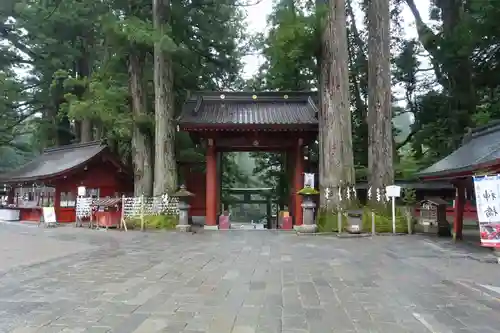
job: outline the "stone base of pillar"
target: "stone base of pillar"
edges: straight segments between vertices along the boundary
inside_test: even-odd
[[[302,233],[315,233],[317,230],[317,225],[315,224],[310,225],[302,224],[303,225],[298,225],[294,226],[294,230],[297,232]]]
[[[219,229],[217,225],[204,225],[204,230],[217,230]]]
[[[191,230],[191,225],[177,225],[176,228],[177,231],[182,232],[190,232]]]

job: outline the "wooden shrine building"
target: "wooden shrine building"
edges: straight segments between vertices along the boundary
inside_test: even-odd
[[[316,139],[318,130],[318,110],[315,103],[316,93],[310,92],[265,92],[259,93],[237,92],[200,92],[191,96],[186,102],[180,115],[177,120],[179,130],[188,131],[194,141],[206,146],[206,191],[205,198],[206,202],[205,227],[210,228],[217,228],[217,217],[220,207],[221,178],[217,170],[220,153],[227,152],[256,151],[285,152],[287,157],[287,167],[293,170],[290,182],[291,188],[289,208],[296,224],[302,224],[301,197],[296,194],[303,186],[304,158],[304,148]]]
[[[500,173],[500,121],[496,121],[489,124],[474,129],[468,132],[464,137],[461,146],[451,154],[422,171],[418,175],[423,181],[441,181],[445,180],[451,182],[456,188],[454,222],[454,230],[456,239],[461,239],[463,227],[464,209],[468,200],[475,204],[474,186],[472,177],[475,175],[496,174]]]
[[[7,204],[0,208],[4,214],[15,211],[20,221],[38,221],[42,213],[42,207],[54,206],[58,222],[75,222],[77,189],[80,185],[86,187],[87,196],[96,197],[114,197],[119,196],[123,193],[133,192],[133,175],[107,147],[99,142],[91,142],[80,144],[74,144],[46,150],[33,160],[15,170],[0,175],[0,185],[6,189],[8,194]]]

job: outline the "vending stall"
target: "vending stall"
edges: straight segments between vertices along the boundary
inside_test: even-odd
[[[98,227],[110,228],[111,227],[118,228],[120,225],[122,208],[121,210],[122,202],[122,198],[101,198],[94,201],[92,205],[94,214],[93,219],[94,224]]]

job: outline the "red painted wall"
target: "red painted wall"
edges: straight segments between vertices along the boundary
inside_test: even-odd
[[[116,192],[120,195],[127,193],[133,192],[133,177],[124,173],[120,173],[117,166],[109,162],[105,162],[98,160],[87,165],[87,170],[80,170],[75,173],[54,182],[56,189],[56,214],[58,221],[62,223],[67,222],[74,222],[76,218],[75,208],[69,207],[59,207],[61,192],[71,192],[76,199],[77,191],[78,186],[84,186],[88,188],[99,188],[100,192],[100,197],[104,197],[109,196],[114,197]]]

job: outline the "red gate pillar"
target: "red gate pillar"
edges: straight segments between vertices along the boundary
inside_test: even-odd
[[[453,234],[454,240],[463,240],[463,235],[462,231],[463,229],[463,220],[465,201],[465,186],[463,181],[458,181],[456,185],[456,194],[454,212],[454,232]]]
[[[299,139],[297,142],[295,154],[295,164],[293,180],[294,202],[294,211],[295,225],[303,225],[303,213],[301,205],[302,203],[302,197],[296,193],[301,190],[303,186],[304,161],[303,150],[303,140]]]
[[[205,226],[209,228],[217,228],[217,222],[216,224],[217,214],[217,155],[215,149],[215,144],[213,139],[208,139],[207,149],[206,156],[206,215]]]
[[[294,190],[294,173],[295,167],[294,169],[295,159],[294,155],[296,151],[291,149],[286,151],[286,162],[287,180],[290,185],[289,188],[287,205],[289,214],[293,217],[295,213],[294,206],[295,197]]]

